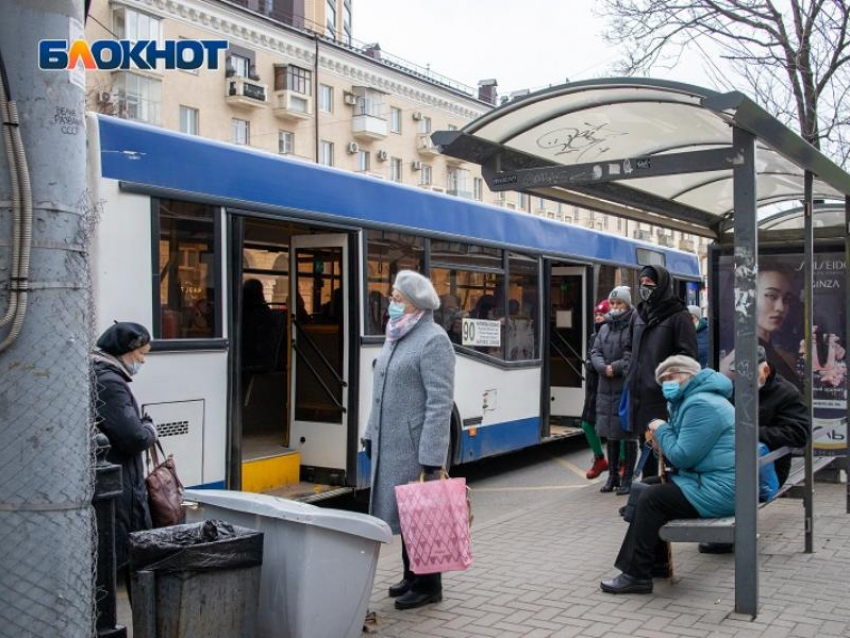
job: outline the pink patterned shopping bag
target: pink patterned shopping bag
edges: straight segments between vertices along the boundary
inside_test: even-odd
[[[469,529],[469,511],[465,478],[456,478],[406,484],[395,487],[401,529],[409,558],[411,571],[417,574],[426,574],[450,571],[461,571],[467,569],[472,563]]]

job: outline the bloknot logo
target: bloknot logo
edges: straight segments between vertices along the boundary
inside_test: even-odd
[[[214,70],[219,68],[219,53],[229,47],[227,40],[168,40],[161,42],[154,40],[98,40],[90,44],[84,40],[55,40],[39,41],[39,68],[43,70],[73,70],[81,66],[87,70],[125,70],[134,69],[147,70],[166,69],[195,70],[203,67]]]

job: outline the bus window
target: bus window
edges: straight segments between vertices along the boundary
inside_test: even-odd
[[[431,262],[460,267],[484,268],[498,270],[503,270],[502,255],[502,250],[456,242],[441,241],[431,240]]]
[[[509,257],[509,291],[507,337],[507,358],[510,361],[529,360],[538,358],[539,273],[538,260],[511,253]]]
[[[392,283],[397,272],[404,269],[413,270],[420,272],[424,271],[424,240],[419,237],[390,232],[368,230],[366,234],[367,248],[367,285],[365,323],[365,335],[383,335],[387,318],[388,298],[392,291]]]
[[[215,264],[216,208],[206,205],[174,200],[156,200],[152,201],[154,221],[153,227],[158,236],[159,253],[153,256],[153,286],[160,291],[154,300],[154,337],[161,339],[213,338],[222,336],[217,307],[219,284]]]
[[[503,359],[505,337],[504,314],[504,274],[472,271],[434,266],[431,270],[430,276],[441,302],[441,308],[434,313],[435,321],[445,329],[453,343],[463,344],[462,327],[464,318],[494,321],[501,321],[499,341],[499,345],[477,346],[467,346],[476,351]]]

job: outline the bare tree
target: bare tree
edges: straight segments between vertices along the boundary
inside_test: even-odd
[[[624,48],[626,57],[618,70],[628,75],[645,72],[651,67],[676,61],[689,48],[701,53],[719,84],[729,86],[728,70],[737,73],[754,99],[786,124],[800,131],[802,137],[845,166],[850,158],[850,104],[846,99],[850,90],[850,3],[846,0],[600,0],[599,13],[610,20],[610,29],[605,35],[607,40]],[[711,59],[718,53],[727,61],[728,69],[720,69]]]

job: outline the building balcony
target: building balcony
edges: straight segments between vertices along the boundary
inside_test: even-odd
[[[268,104],[268,94],[267,85],[244,77],[234,77],[226,78],[226,93],[225,102],[233,106],[253,109],[264,107]]]
[[[434,157],[441,154],[439,149],[433,142],[429,133],[417,134],[417,150],[419,154],[428,157]]]
[[[387,134],[387,123],[384,118],[366,114],[359,114],[352,117],[352,135],[356,138],[366,140],[382,140],[386,138]]]
[[[688,240],[684,239],[679,241],[679,249],[685,251],[691,252],[695,252],[695,241],[688,239]]]
[[[633,232],[634,239],[651,242],[652,240],[652,234],[650,230],[635,229]]]
[[[281,119],[290,120],[303,120],[310,119],[313,114],[313,100],[311,96],[289,90],[278,90],[273,92],[273,111],[275,116]]]
[[[658,243],[662,246],[671,248],[675,246],[675,241],[672,235],[660,235],[659,238]]]

